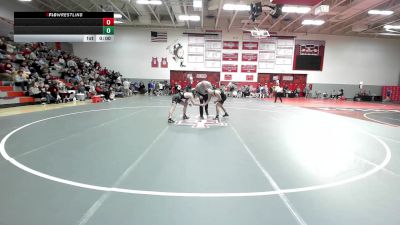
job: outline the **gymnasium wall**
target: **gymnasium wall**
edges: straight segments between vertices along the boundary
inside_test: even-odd
[[[297,35],[297,39],[322,40],[326,41],[323,71],[304,71],[282,70],[271,70],[270,73],[293,73],[308,74],[308,83],[319,84],[321,88],[329,90],[328,88],[344,85],[351,85],[355,89],[359,82],[363,81],[365,85],[379,86],[386,85],[399,85],[400,63],[400,40],[371,38],[319,35]],[[183,69],[204,71],[206,68],[196,68],[190,67],[184,68],[180,68],[173,64],[172,60],[166,48],[178,39],[182,43],[187,44],[187,36],[182,34],[184,30],[141,29],[135,28],[117,28],[115,32],[115,39],[114,43],[74,43],[73,48],[76,55],[83,57],[87,57],[99,60],[105,66],[112,69],[120,71],[125,77],[143,79],[169,79],[169,69],[182,70]],[[150,31],[166,31],[168,34],[168,43],[151,43],[150,38]],[[168,57],[169,68],[151,68],[151,61],[152,57]],[[241,41],[242,35],[242,31],[223,32],[223,40],[237,40]],[[243,75],[233,79],[237,81],[245,81],[246,77]]]
[[[14,11],[36,11],[35,7],[34,9],[30,4],[27,4],[22,2],[11,0],[0,0],[0,17],[4,18],[8,20],[13,20],[14,16]],[[9,36],[13,29],[13,25],[8,23],[3,20],[0,20],[0,36]]]

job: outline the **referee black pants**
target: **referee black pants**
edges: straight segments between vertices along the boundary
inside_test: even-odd
[[[275,101],[274,102],[276,103],[278,96],[280,100],[282,102],[281,94],[282,95],[281,93],[275,93]]]
[[[202,103],[207,102],[208,98],[208,97],[207,93],[206,95],[201,95],[202,97],[202,99],[200,99],[200,104],[204,104]],[[203,117],[203,107],[201,106],[199,107],[200,113],[200,117]],[[210,114],[208,112],[208,105],[209,104],[205,105],[205,109],[206,115]]]

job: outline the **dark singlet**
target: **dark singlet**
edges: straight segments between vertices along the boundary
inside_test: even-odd
[[[218,102],[224,103],[224,102],[227,98],[227,97],[223,90],[220,90],[221,94],[220,93],[221,97],[221,100]],[[214,96],[215,94],[215,89],[214,91]]]
[[[189,99],[184,96],[184,92],[179,92],[173,96],[172,101],[173,102],[179,103],[182,102],[183,99]]]

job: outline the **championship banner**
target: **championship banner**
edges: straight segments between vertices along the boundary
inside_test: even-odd
[[[246,81],[253,81],[254,77],[253,75],[246,75]]]
[[[232,80],[232,75],[230,74],[225,74],[224,76],[224,80]]]
[[[222,67],[222,72],[238,72],[238,65],[232,64],[223,64]]]
[[[258,53],[242,53],[242,61],[258,62],[257,61],[258,55],[256,54]]]
[[[235,50],[239,49],[239,42],[237,41],[223,41],[223,49],[231,49]]]
[[[225,61],[238,61],[238,53],[223,53],[222,56],[222,60]]]
[[[257,70],[257,66],[255,65],[241,65],[241,72],[246,73],[256,73]]]
[[[296,40],[295,43],[294,59],[293,68],[295,70],[317,70],[322,71],[323,65],[324,54],[325,46],[325,41],[315,40]]]
[[[283,75],[282,78],[282,80],[287,81],[293,81],[293,76],[291,75]]]
[[[258,42],[243,42],[242,45],[242,50],[258,50]]]

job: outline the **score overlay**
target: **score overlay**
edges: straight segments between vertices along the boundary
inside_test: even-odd
[[[114,42],[114,12],[14,12],[14,41],[17,42]]]

